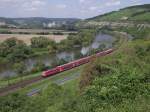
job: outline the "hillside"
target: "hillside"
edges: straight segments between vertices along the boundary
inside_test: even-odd
[[[68,38],[58,43],[44,37],[32,38],[31,42],[31,46],[29,46],[20,41],[15,38],[9,39],[0,44],[0,61],[2,62],[2,66],[11,61],[14,63],[14,68],[19,75],[15,78],[11,80],[9,76],[2,79],[0,84],[4,87],[8,85],[34,77],[41,75],[42,71],[67,63],[67,61],[59,59],[54,59],[49,55],[47,59],[53,59],[54,62],[49,66],[45,65],[39,61],[34,66],[33,70],[26,73],[23,60],[33,56],[52,54],[63,51],[75,51],[75,48],[90,46],[92,42],[97,34],[101,33],[108,34],[116,38],[112,43],[111,49],[115,50],[108,55],[99,57],[95,56],[91,58],[90,62],[82,66],[78,67],[72,69],[53,76],[39,82],[25,87],[18,83],[21,88],[15,92],[1,97],[0,95],[0,112],[72,112],[148,112],[150,109],[150,27],[144,27],[139,28],[137,24],[146,24],[150,23],[150,4],[141,5],[129,7],[112,12],[82,21],[76,22],[80,19],[64,19],[32,18],[0,18],[0,23],[2,26],[11,25],[16,27],[35,28],[51,28],[55,26],[55,28],[67,26],[71,27],[75,22],[79,25],[89,23],[109,23],[116,23],[118,27],[114,27],[109,24],[101,27],[98,25],[92,26],[80,27],[79,26],[77,34],[68,36]],[[28,94],[40,89],[40,91],[31,96]],[[126,27],[117,23],[128,23]],[[84,55],[79,54],[75,57],[80,58]],[[89,54],[99,51],[99,47],[98,50],[93,51]],[[102,46],[101,50],[106,47]],[[130,27],[129,25],[133,23]]]
[[[0,26],[6,27],[10,27],[25,28],[51,28],[56,27],[69,26],[73,25],[73,24],[79,20],[80,19],[72,18],[46,18],[38,17],[22,18],[8,18],[0,17]]]
[[[79,90],[78,82],[79,80],[75,80],[70,82],[63,86],[59,86],[54,84],[50,85],[45,89],[38,95],[33,97],[28,97],[24,94],[18,93],[3,97],[0,97],[0,111],[3,112],[13,111],[14,112],[33,112],[33,110],[37,112],[147,112],[149,109],[150,99],[149,101],[150,84],[149,86],[150,79],[149,75],[150,71],[150,65],[149,67],[150,60],[149,55],[150,57],[150,40],[141,39],[143,40],[136,40],[122,45],[117,51],[110,55],[102,58],[98,58],[86,66],[82,72],[82,76],[80,79],[80,91]]]
[[[107,13],[103,15],[98,16],[91,18],[87,19],[87,20],[100,21],[129,21],[144,22],[142,21],[150,22],[150,4],[144,4],[146,5],[141,5],[133,6],[122,9],[118,10],[120,11],[115,11],[108,13]]]

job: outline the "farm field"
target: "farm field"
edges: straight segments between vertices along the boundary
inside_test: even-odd
[[[57,42],[61,42],[59,41],[63,40],[67,38],[67,35],[42,35],[30,34],[32,35],[24,34],[0,34],[0,42],[2,42],[9,38],[15,37],[20,40],[23,40],[26,44],[30,45],[30,39],[34,37],[38,37],[41,36],[46,37],[53,40]]]
[[[49,29],[22,29],[8,28],[0,28],[0,31],[3,31],[1,32],[6,31],[14,33],[28,33],[32,34],[41,33],[55,33],[59,32],[65,34],[74,33],[78,33],[75,31],[67,31],[63,30]]]

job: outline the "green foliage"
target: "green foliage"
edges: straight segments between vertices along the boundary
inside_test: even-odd
[[[121,27],[114,30],[116,30],[126,32],[129,34],[131,34],[134,38],[134,40],[139,39],[149,38],[150,34],[149,30],[150,32],[150,28],[142,28],[140,29],[136,27],[131,27],[127,28],[123,27]]]
[[[22,74],[25,73],[26,67],[26,65],[22,62],[18,63],[15,63],[14,65],[14,69],[18,74]]]
[[[29,99],[24,95],[21,95],[21,94],[16,93],[9,96],[5,97],[0,97],[0,112],[22,112],[23,108],[22,107],[27,103],[25,102]]]
[[[149,13],[150,7],[149,9],[150,5],[150,4],[144,4],[146,5],[141,5],[132,7],[128,7],[120,10],[119,11],[115,11],[108,13],[107,13],[103,15],[97,16],[93,18],[88,19],[88,20],[97,21],[129,21],[144,22],[142,21],[150,22],[150,11]]]
[[[82,90],[83,94],[82,99],[83,97],[82,105],[86,105],[88,108],[82,112],[86,112],[113,111],[111,110],[117,111],[121,110],[122,111],[127,111],[132,112],[134,109],[139,112],[144,112],[145,110],[144,108],[147,108],[150,103],[150,102],[146,100],[149,99],[150,85],[149,87],[150,79],[150,75],[149,77],[150,70],[150,66],[149,61],[147,61],[148,57],[150,56],[150,52],[146,52],[149,50],[150,41],[148,41],[138,40],[131,44],[131,43],[125,46],[119,52],[110,57],[106,57],[102,59],[97,60],[87,68],[85,70],[81,78],[80,86],[83,90],[83,85],[84,87],[84,91]],[[138,103],[141,99],[145,105],[142,104],[142,106]],[[136,107],[138,104],[140,109],[141,107],[142,109],[141,110]],[[129,106],[132,105],[133,107]],[[91,83],[86,83],[89,82]]]
[[[33,37],[31,40],[31,47],[36,48],[45,48],[49,45],[54,45],[55,43],[55,42],[45,37]]]
[[[40,61],[37,61],[32,70],[31,69],[31,73],[34,73],[46,70],[48,67],[46,67],[46,65]]]
[[[83,57],[83,54],[79,51],[80,52],[76,52],[74,56],[75,59],[79,59]]]
[[[106,45],[104,44],[100,44],[98,48],[92,49],[89,51],[89,55],[93,55],[101,51],[104,51],[106,47]]]
[[[149,67],[150,60],[149,58],[150,54],[149,49],[150,41],[140,40],[135,40],[137,41],[130,42],[123,46],[111,55],[104,57],[99,58],[93,61],[85,67],[80,80],[80,85],[76,82],[67,83],[67,84],[63,86],[59,86],[54,84],[47,85],[47,88],[42,91],[38,96],[29,97],[20,95],[15,96],[8,96],[0,98],[0,110],[5,112],[9,111],[16,112],[20,111],[21,112],[30,112],[34,111],[41,112],[101,112],[113,112],[111,111],[118,112],[144,112],[149,110],[150,98],[149,94],[150,90],[150,74],[149,76],[150,70],[150,65]],[[81,88],[80,95],[77,87],[79,86]],[[13,105],[18,105],[16,106]]]
[[[149,97],[150,89],[150,46],[150,40],[147,38],[135,40],[122,45],[114,53],[104,57],[93,59],[85,68],[81,76],[79,86],[77,82],[69,83],[64,86],[60,86],[53,84],[47,85],[47,89],[43,88],[42,92],[38,96],[28,97],[24,95],[19,94],[2,97],[0,99],[0,111],[5,112],[34,112],[32,111],[41,112],[134,112],[132,111],[139,112],[144,112],[149,110],[150,100],[150,95]],[[72,36],[71,39],[69,37],[69,42],[64,41],[66,49],[70,45],[78,45],[80,41],[75,41]],[[42,63],[38,63],[36,66],[38,69],[44,67]],[[65,63],[65,60],[60,60],[61,63]],[[78,85],[80,89],[80,94],[77,88]],[[101,49],[105,46],[100,46]],[[58,65],[59,64],[58,60],[56,60]],[[16,68],[21,67],[17,65]],[[81,47],[83,44],[81,41]]]
[[[61,41],[58,48],[60,50],[69,50],[73,49],[77,47],[81,47],[90,45],[93,41],[96,35],[99,31],[98,29],[82,29],[84,30],[80,30],[80,32],[76,35],[72,35],[68,36],[68,39]]]
[[[10,38],[4,41],[4,42],[0,44],[0,57],[4,57],[3,58],[5,57],[9,60],[14,62],[19,61],[28,57],[32,52],[31,48],[28,46],[22,41],[18,40],[15,38]]]

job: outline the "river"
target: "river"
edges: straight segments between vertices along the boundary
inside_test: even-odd
[[[55,61],[59,59],[63,59],[67,61],[71,61],[75,59],[75,54],[77,53],[81,53],[83,55],[87,55],[91,49],[95,49],[99,47],[99,45],[104,44],[105,44],[106,48],[107,49],[112,47],[112,44],[115,40],[115,38],[107,34],[100,34],[102,33],[98,34],[95,38],[95,39],[91,45],[86,47],[78,48],[75,50],[74,51],[62,52],[51,55],[45,55],[34,57],[27,59],[24,61],[28,71],[30,71],[38,61],[42,62],[43,63],[47,66],[50,66],[53,61]],[[0,71],[0,77],[9,76],[15,76],[16,74],[13,69],[10,69],[10,67],[6,65],[6,66],[3,67],[5,68]]]

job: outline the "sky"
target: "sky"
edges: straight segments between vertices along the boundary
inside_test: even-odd
[[[135,5],[146,4],[150,4],[150,0],[0,0],[0,17],[13,17],[11,18],[20,17],[39,17],[58,18],[81,18],[83,19],[92,17],[103,14],[107,12],[113,11],[122,8],[129,6]]]

